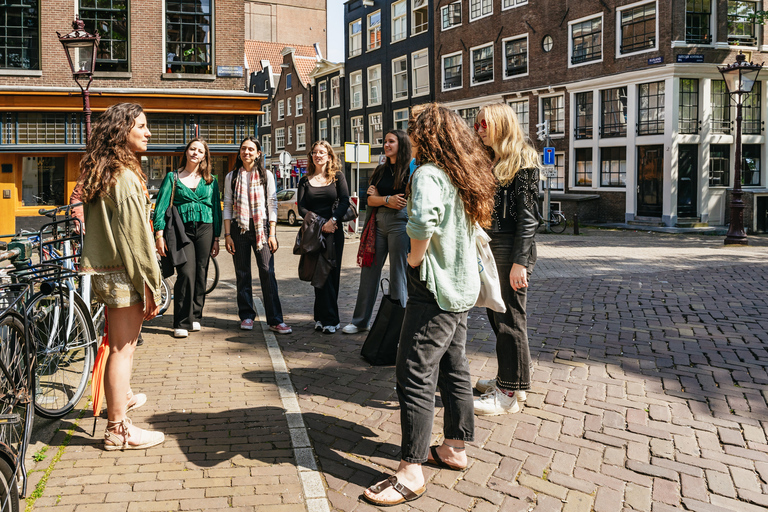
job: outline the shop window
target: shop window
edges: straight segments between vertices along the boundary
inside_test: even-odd
[[[151,144],[175,144],[180,145],[185,144],[186,140],[185,133],[186,124],[184,115],[161,114],[147,114],[147,122],[152,135],[150,141]]]
[[[222,115],[209,115],[200,117],[198,124],[199,136],[208,142],[208,144],[237,144],[240,139],[236,140],[235,125],[235,117]],[[152,129],[150,124],[150,130]]]
[[[18,133],[17,144],[66,144],[66,122],[67,114],[49,113],[19,112],[17,119]]]
[[[65,162],[65,157],[22,157],[22,206],[43,206],[62,205],[67,203],[66,199]]]

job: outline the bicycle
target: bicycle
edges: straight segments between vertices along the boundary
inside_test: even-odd
[[[551,210],[549,222],[546,222],[541,214],[538,214],[540,224],[547,224],[548,230],[554,233],[559,234],[564,232],[567,226],[567,220],[565,216],[562,211],[558,210]]]

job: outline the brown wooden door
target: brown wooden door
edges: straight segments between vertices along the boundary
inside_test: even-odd
[[[664,145],[656,145],[652,146],[637,146],[637,215],[644,217],[661,217],[663,196],[662,192],[663,178],[663,159]]]

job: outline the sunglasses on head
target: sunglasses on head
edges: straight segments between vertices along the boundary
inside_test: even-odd
[[[481,123],[474,123],[474,127],[475,131],[479,131],[480,127],[482,127],[485,131],[488,128],[487,123],[485,119],[483,119],[479,122]]]

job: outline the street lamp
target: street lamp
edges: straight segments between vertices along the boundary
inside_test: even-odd
[[[80,88],[83,96],[83,109],[85,117],[86,131],[86,145],[90,138],[91,126],[91,111],[89,99],[89,88],[92,82],[100,36],[98,32],[94,35],[84,31],[84,22],[76,17],[72,24],[73,31],[63,36],[57,31],[57,35],[65,50],[74,79]],[[87,83],[84,87],[81,81],[87,79]]]
[[[728,93],[732,96],[737,96],[736,137],[734,183],[730,208],[730,223],[728,232],[724,241],[726,245],[731,244],[748,245],[748,240],[744,228],[743,211],[745,207],[742,198],[741,175],[741,133],[742,111],[742,96],[750,94],[756,81],[763,64],[747,63],[744,55],[740,52],[736,57],[736,62],[727,66],[717,67],[724,79]]]

